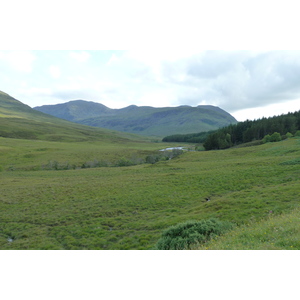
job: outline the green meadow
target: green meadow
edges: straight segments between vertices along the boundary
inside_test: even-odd
[[[225,221],[230,221],[236,225],[233,230],[203,245],[202,249],[300,249],[298,223],[299,218],[300,138],[291,138],[283,141],[256,146],[214,151],[186,151],[178,157],[153,163],[146,163],[146,156],[157,155],[160,149],[180,145],[154,142],[144,139],[116,138],[112,140],[106,139],[79,141],[53,141],[4,138],[0,138],[0,249],[153,249],[163,230],[173,225],[191,220],[199,221],[213,217]],[[295,233],[289,240],[286,232]],[[204,197],[210,197],[211,201],[205,202]]]

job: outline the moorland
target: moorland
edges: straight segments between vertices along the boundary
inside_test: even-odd
[[[58,119],[34,110],[1,92],[0,126],[0,249],[58,249],[63,250],[80,249],[154,249],[163,231],[174,225],[191,220],[198,221],[214,218],[234,224],[231,230],[200,245],[196,243],[192,249],[300,249],[299,201],[300,161],[300,137],[292,135],[281,141],[236,146],[224,150],[194,151],[196,144],[163,142],[132,134],[85,126]],[[185,146],[185,151],[159,151],[166,147]]]

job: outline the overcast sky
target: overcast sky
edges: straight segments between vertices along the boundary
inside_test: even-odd
[[[65,102],[80,99],[98,102],[112,108],[119,108],[134,104],[140,106],[215,105],[229,112],[240,121],[276,115],[300,110],[300,50],[283,50],[300,48],[290,46],[288,37],[295,41],[298,27],[295,22],[298,18],[296,10],[285,1],[285,6],[272,2],[272,10],[268,4],[263,5],[261,1],[211,1],[205,5],[200,1],[188,1],[175,3],[171,1],[151,1],[148,6],[140,1],[110,1],[108,5],[96,6],[94,1],[77,2],[71,8],[67,2],[53,2],[47,6],[39,1],[30,0],[26,2],[12,0],[5,4],[3,16],[0,21],[2,48],[0,52],[0,89],[31,107]],[[56,49],[95,49],[93,50],[54,50]],[[28,10],[30,2],[36,10]],[[14,13],[13,23],[9,12]],[[132,50],[107,50],[109,49],[134,49]]]
[[[216,105],[229,112],[239,120],[250,119],[293,111],[300,110],[300,51],[175,51],[170,51],[156,50],[111,51],[105,50],[91,51],[85,50],[75,51],[59,50],[41,51],[0,51],[0,74],[1,90],[7,93],[32,107],[48,104],[55,104],[77,99],[99,102],[111,108],[119,108],[134,104],[140,106],[153,106],[157,107],[187,105],[195,106],[200,105]]]

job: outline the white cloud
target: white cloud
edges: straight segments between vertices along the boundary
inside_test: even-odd
[[[69,54],[71,58],[77,61],[78,62],[79,62],[83,63],[88,61],[91,55],[87,52],[86,51],[82,51],[74,52],[74,51]]]
[[[113,108],[119,108],[134,104],[138,105],[165,106],[187,105],[196,106],[201,104],[216,105],[235,115],[238,119],[243,118],[247,114],[248,118],[255,118],[259,113],[280,112],[274,104],[289,103],[291,112],[299,109],[296,103],[300,96],[300,51],[203,51],[174,49],[166,49],[119,51],[33,51],[0,51],[0,73],[1,89],[22,101],[26,99],[29,105],[34,102],[34,106],[77,99],[96,101]],[[46,76],[40,76],[45,72],[56,80],[51,80]],[[46,90],[34,91],[29,88],[39,87]],[[32,71],[27,77],[22,73]],[[31,95],[26,97],[25,92]]]
[[[107,61],[106,65],[110,66],[114,64],[115,63],[117,63],[120,59],[117,55],[113,53],[110,58],[108,62]]]
[[[170,104],[174,99],[174,95],[171,90],[166,90],[160,89],[162,90],[150,91],[148,92],[143,95],[138,99],[136,103],[137,105],[146,106],[161,107],[170,106]]]
[[[294,112],[300,110],[300,99],[296,99],[298,100],[287,101],[280,103],[271,104],[263,107],[258,107],[240,110],[233,113],[233,116],[239,121],[243,121],[247,119],[258,119],[264,117],[271,117],[283,114],[286,114],[290,112]]]
[[[31,87],[33,88],[28,88],[23,91],[25,92],[29,95],[37,96],[41,97],[39,96],[49,96],[53,93],[52,92],[50,88],[41,88]]]
[[[51,76],[56,79],[60,78],[61,74],[61,71],[59,67],[54,65],[53,65],[49,67],[49,71]]]
[[[0,60],[4,61],[5,62],[11,67],[15,70],[21,72],[28,73],[32,72],[33,64],[36,58],[34,54],[30,51],[0,51]]]

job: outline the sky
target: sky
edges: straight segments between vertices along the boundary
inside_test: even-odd
[[[0,50],[0,89],[26,104],[32,107],[60,103],[80,99],[102,103],[111,108],[120,108],[132,105],[158,107],[188,105],[192,106],[205,105],[211,105],[218,106],[231,114],[240,121],[262,117],[266,117],[300,110],[300,51],[269,50],[265,51],[227,50],[175,50],[171,52],[160,49],[140,50],[40,50]]]
[[[110,1],[104,4],[89,0],[76,2],[60,1],[43,2],[32,0],[25,1],[11,0],[2,7],[3,14],[0,23],[0,89],[15,98],[32,107],[66,102],[79,99],[101,103],[111,108],[120,108],[132,105],[157,107],[187,105],[193,106],[204,105],[218,106],[231,114],[239,121],[267,117],[300,110],[300,49],[297,39],[298,18],[297,9],[293,9],[294,1],[225,1],[214,0],[207,2],[187,0],[183,2],[165,1]]]

